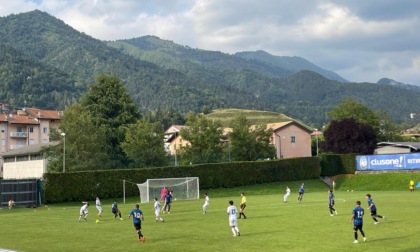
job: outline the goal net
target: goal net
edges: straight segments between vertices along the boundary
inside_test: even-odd
[[[168,191],[172,191],[173,195],[173,199],[199,199],[199,177],[186,177],[184,178],[172,178],[152,179],[148,179],[145,183],[137,184],[140,192],[140,199],[141,203],[146,203],[153,200],[156,196],[160,200],[162,188],[165,187]]]

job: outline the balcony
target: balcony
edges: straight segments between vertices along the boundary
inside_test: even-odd
[[[15,138],[27,138],[28,134],[27,132],[10,132],[10,137]]]

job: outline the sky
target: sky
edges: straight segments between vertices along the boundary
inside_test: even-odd
[[[297,56],[302,57],[325,69],[333,71],[352,82],[375,82],[384,77],[405,83],[420,85],[420,1],[416,0],[261,0],[102,0],[1,0],[0,16],[22,13],[37,9],[49,13],[79,31],[101,40],[127,39],[149,35],[153,35],[182,45],[232,54],[236,52],[263,50],[276,56]]]

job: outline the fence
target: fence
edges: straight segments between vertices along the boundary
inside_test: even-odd
[[[42,204],[44,200],[43,191],[43,181],[34,179],[30,180],[0,180],[0,206],[7,207],[9,199],[13,199],[16,206],[30,207]]]

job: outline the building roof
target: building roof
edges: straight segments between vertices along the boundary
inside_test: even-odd
[[[390,146],[399,147],[408,148],[412,149],[417,152],[418,151],[420,151],[420,142],[380,142],[376,144],[378,145],[376,146]]]
[[[27,115],[15,114],[10,114],[8,117],[8,122],[11,124],[35,124],[33,125],[39,124],[39,122],[32,118]]]
[[[31,117],[39,119],[60,119],[63,113],[63,111],[53,110],[44,110],[36,108],[24,108],[21,110],[23,110],[28,113]]]
[[[0,121],[2,121],[6,122],[7,120],[7,114],[3,113],[1,113],[0,116]]]
[[[303,124],[299,123],[295,121],[287,121],[283,122],[273,123],[267,124],[267,129],[273,129],[271,130],[276,131],[278,130],[286,127],[293,124],[308,132],[308,133],[312,133],[314,131],[307,126]]]
[[[36,154],[40,153],[42,147],[46,146],[57,145],[60,143],[58,142],[51,142],[49,143],[33,144],[3,153],[0,153],[0,157],[4,158],[5,157],[11,157],[15,156],[24,155]]]
[[[165,134],[171,134],[177,132],[178,132],[182,129],[188,127],[184,125],[172,125],[172,126],[168,128],[165,132]]]

